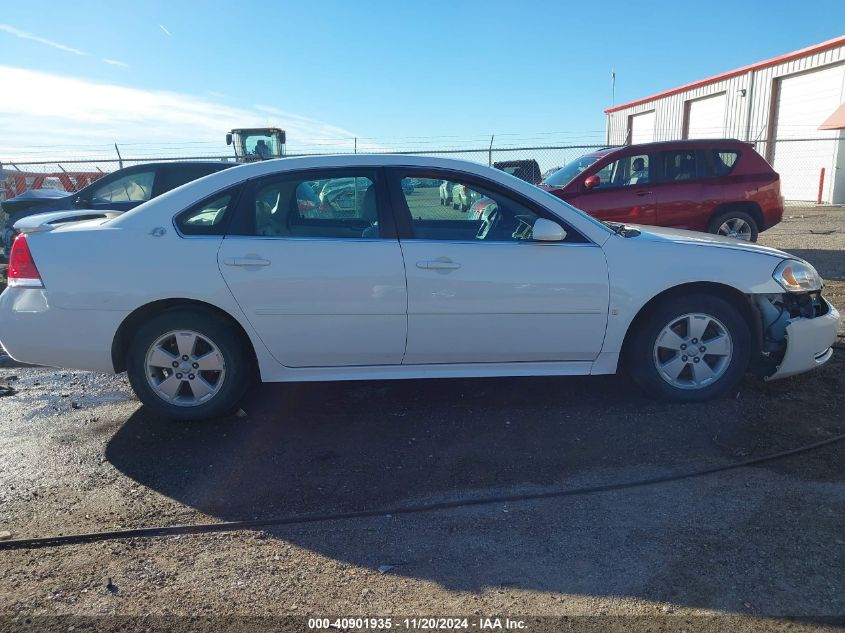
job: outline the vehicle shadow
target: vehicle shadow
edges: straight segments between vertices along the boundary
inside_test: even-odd
[[[743,387],[743,397],[690,406],[657,403],[644,398],[622,378],[522,378],[286,384],[258,386],[245,402],[248,415],[201,423],[177,423],[156,418],[142,407],[110,439],[105,456],[117,469],[144,486],[223,521],[388,508],[406,504],[589,483],[607,484],[654,474],[688,470],[800,444],[800,428],[791,436],[759,406],[767,388],[754,382]],[[492,505],[486,518],[483,510],[443,512],[387,519],[270,529],[267,534],[347,563],[374,569],[385,563],[401,563],[393,573],[437,582],[450,589],[471,590],[500,585],[565,593],[626,594],[710,608],[743,609],[722,599],[727,569],[769,555],[745,543],[719,544],[717,534],[746,534],[750,508],[722,510],[720,493],[677,494],[671,490],[632,505],[630,492],[572,498],[567,515],[542,503],[511,515]],[[680,520],[716,521],[713,527],[694,532],[657,538],[651,526],[659,515],[665,524]],[[776,567],[794,544],[790,530],[765,535]],[[765,589],[766,576],[749,578]],[[686,581],[671,576],[678,565]],[[629,523],[629,529],[617,530],[619,520]]]

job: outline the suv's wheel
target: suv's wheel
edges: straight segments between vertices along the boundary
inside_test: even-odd
[[[743,211],[736,210],[722,213],[712,219],[708,227],[708,232],[719,235],[731,237],[742,240],[756,242],[758,236],[759,228],[755,219],[749,214]]]
[[[748,366],[751,350],[751,335],[747,322],[735,307],[721,297],[705,294],[692,294],[668,299],[660,304],[650,313],[633,333],[626,352],[627,367],[633,378],[646,393],[658,398],[684,402],[702,401],[721,395],[737,384]]]
[[[231,412],[243,396],[252,378],[252,368],[248,354],[240,337],[225,320],[211,313],[190,309],[174,309],[152,318],[139,328],[130,345],[127,357],[127,374],[132,387],[142,402],[156,413],[165,417],[188,420],[210,418]]]

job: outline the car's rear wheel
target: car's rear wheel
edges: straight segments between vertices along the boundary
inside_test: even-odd
[[[130,344],[127,357],[127,372],[131,385],[142,402],[156,413],[169,418],[193,420],[215,417],[232,412],[248,388],[252,375],[250,358],[240,336],[226,320],[213,313],[188,309],[178,309],[165,312],[149,320],[138,330]]]
[[[708,228],[708,232],[715,234],[734,238],[746,241],[756,242],[759,232],[759,228],[755,219],[749,214],[743,211],[736,210],[723,213],[714,218],[710,223]]]
[[[646,316],[633,334],[626,351],[627,367],[632,377],[645,392],[656,398],[685,402],[701,401],[720,396],[737,384],[748,366],[751,350],[751,336],[749,327],[743,315],[729,302],[719,296],[703,294],[691,294],[668,299],[660,304]]]

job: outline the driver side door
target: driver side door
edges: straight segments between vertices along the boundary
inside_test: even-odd
[[[607,221],[638,224],[657,224],[657,202],[654,185],[655,165],[650,154],[636,153],[620,157],[616,157],[605,163],[588,170],[580,177],[580,192],[576,198],[569,200],[576,207],[603,221]],[[591,189],[586,189],[585,182],[588,176],[598,176],[599,183]]]
[[[435,173],[399,168],[390,170],[391,192],[406,270],[408,298],[408,338],[403,364],[458,363],[493,363],[527,361],[592,361],[599,355],[607,322],[608,298],[607,266],[602,250],[566,225],[567,239],[559,242],[535,242],[530,238],[533,221],[542,216],[562,224],[559,218],[493,183],[470,178],[465,174],[439,170]],[[443,181],[467,188],[474,203],[467,212],[440,203],[437,186],[419,186],[411,193],[401,182],[402,178]]]

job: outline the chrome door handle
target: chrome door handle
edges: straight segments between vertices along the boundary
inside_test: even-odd
[[[635,191],[635,195],[642,197],[643,196],[650,195],[654,192],[646,190],[641,190],[636,192]]]
[[[442,270],[455,270],[460,268],[461,264],[448,260],[422,260],[417,262],[416,266],[421,269]]]
[[[242,258],[228,258],[223,261],[227,266],[244,267],[261,267],[270,265],[271,261],[260,258],[240,257]]]

